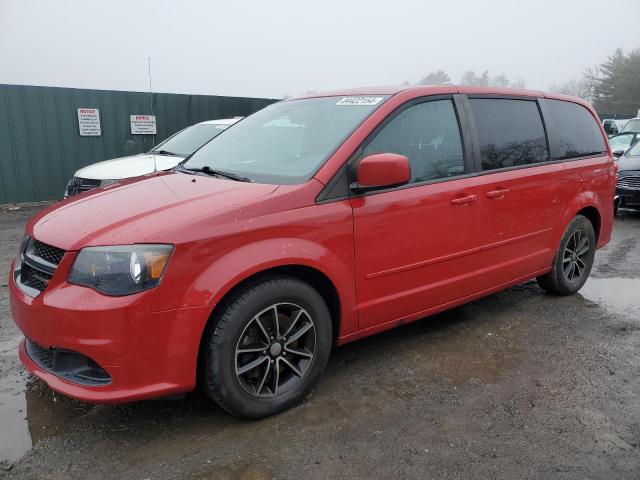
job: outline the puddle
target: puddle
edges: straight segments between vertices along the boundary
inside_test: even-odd
[[[640,320],[640,278],[602,278],[590,277],[579,293],[584,298],[595,303],[612,312],[632,317],[637,320]]]
[[[34,444],[44,437],[57,434],[67,422],[78,415],[78,410],[85,410],[82,404],[56,394],[39,381],[29,375],[19,364],[17,350],[21,337],[0,342],[0,461],[15,461],[28,452]]]

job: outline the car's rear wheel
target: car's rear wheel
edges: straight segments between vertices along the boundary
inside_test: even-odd
[[[548,292],[557,295],[570,295],[577,292],[585,283],[590,273],[594,260],[596,245],[596,235],[592,224],[585,216],[577,215],[569,224],[562,238],[551,269],[549,273],[537,279],[540,286]]]
[[[286,276],[277,276],[249,285],[237,293],[226,305],[206,330],[201,357],[201,384],[207,395],[229,412],[242,417],[259,418],[279,413],[302,400],[320,378],[327,364],[332,344],[332,324],[328,308],[319,293],[309,285],[298,279]]]

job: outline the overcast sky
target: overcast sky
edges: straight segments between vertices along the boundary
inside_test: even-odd
[[[147,56],[151,56],[153,91],[221,95],[280,97],[314,91],[357,86],[399,84],[406,80],[415,83],[432,70],[445,69],[456,83],[466,70],[505,74],[512,81],[523,79],[528,88],[544,89],[580,76],[584,68],[602,63],[618,46],[626,51],[640,46],[640,0],[536,0],[416,1],[402,0],[372,1],[327,0],[211,1],[67,1],[0,0],[0,83],[143,91],[148,90]]]

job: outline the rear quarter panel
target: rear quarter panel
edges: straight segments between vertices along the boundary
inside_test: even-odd
[[[563,164],[568,191],[566,195],[568,199],[555,230],[554,241],[556,249],[567,225],[576,214],[585,208],[590,207],[597,209],[600,219],[597,248],[601,247],[610,242],[613,225],[613,210],[615,190],[616,168],[615,164],[609,155],[605,155],[578,160],[568,161]]]

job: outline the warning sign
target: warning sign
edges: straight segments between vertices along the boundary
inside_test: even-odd
[[[80,136],[101,136],[101,126],[100,122],[99,109],[91,108],[77,108],[79,131]]]
[[[156,135],[156,119],[155,115],[130,115],[131,134],[136,135]]]

